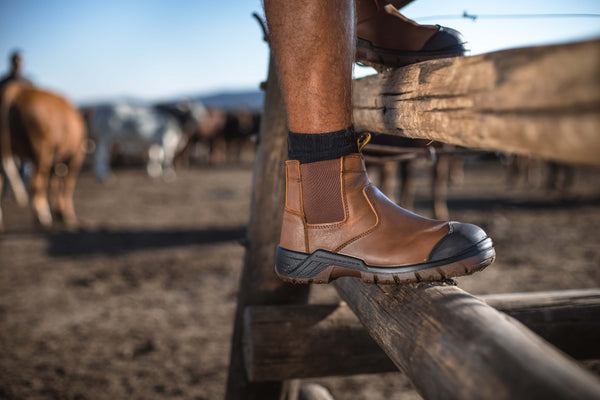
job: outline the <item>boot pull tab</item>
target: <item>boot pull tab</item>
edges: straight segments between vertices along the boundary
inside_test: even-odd
[[[371,134],[368,132],[363,132],[357,140],[358,147],[358,151],[361,152],[362,150],[368,143],[371,139]]]

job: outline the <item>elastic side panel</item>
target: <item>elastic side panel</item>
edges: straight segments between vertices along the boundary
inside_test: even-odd
[[[317,224],[337,222],[342,221],[345,216],[341,192],[340,159],[329,160],[300,165],[304,211],[307,223],[312,224]]]

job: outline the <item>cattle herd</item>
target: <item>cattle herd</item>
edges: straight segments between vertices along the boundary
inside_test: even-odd
[[[180,102],[149,105],[130,102],[119,102],[89,106],[82,109],[88,129],[94,172],[99,179],[104,181],[109,178],[111,164],[125,161],[130,163],[143,162],[150,177],[173,177],[175,166],[187,166],[193,162],[204,162],[210,164],[239,161],[240,149],[245,146],[253,151],[260,122],[260,114],[245,109],[227,110],[217,107],[207,108],[199,101],[182,101]],[[203,160],[199,158],[198,154],[204,154]]]
[[[241,150],[254,151],[261,115],[246,109],[227,110],[219,107],[206,108],[201,102],[191,101],[150,105],[127,101],[99,104],[77,109],[61,96],[35,87],[30,82],[15,81],[4,84],[0,89],[0,145],[2,164],[0,179],[0,195],[6,178],[18,203],[24,206],[30,202],[37,224],[47,228],[57,221],[73,228],[77,223],[72,200],[77,176],[82,166],[90,165],[98,179],[105,182],[111,177],[111,165],[120,162],[144,164],[149,177],[173,178],[175,166],[187,166],[194,162],[211,164],[240,161]],[[3,228],[2,214],[0,207],[0,232]],[[30,200],[24,181],[29,185]],[[32,173],[27,175],[28,165]]]

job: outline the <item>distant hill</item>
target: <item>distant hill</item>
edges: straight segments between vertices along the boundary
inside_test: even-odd
[[[256,111],[262,111],[264,96],[264,92],[260,90],[248,90],[246,91],[231,91],[218,93],[207,95],[201,95],[193,98],[195,100],[203,102],[206,106],[213,107],[221,107],[227,109],[234,109],[247,108]]]
[[[161,104],[166,105],[174,105],[181,101],[190,100],[203,102],[206,106],[213,107],[219,107],[228,110],[249,109],[256,112],[262,112],[264,96],[264,92],[260,90],[240,90],[238,91],[226,91],[208,94],[187,95],[183,95],[157,101],[142,100],[131,96],[120,96],[109,99],[82,102],[77,105],[84,108],[97,106],[102,104],[125,103],[143,105]]]

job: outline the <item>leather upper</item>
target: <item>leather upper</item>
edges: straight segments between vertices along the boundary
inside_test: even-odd
[[[344,219],[338,222],[322,224],[308,224],[304,218],[303,205],[302,180],[299,162],[292,160],[286,162],[286,204],[281,235],[280,246],[286,249],[306,253],[310,253],[318,249],[323,249],[363,259],[367,264],[382,266],[408,265],[427,261],[433,248],[449,231],[449,223],[422,217],[401,208],[386,198],[368,179],[364,162],[361,154],[353,154],[340,159],[341,196],[344,209]]]
[[[405,51],[417,51],[421,50],[428,40],[438,32],[440,26],[432,25],[420,25],[400,14],[394,6],[382,0],[359,0],[357,3],[357,16],[356,35],[360,38],[367,40],[374,46],[389,49],[393,49]]]
[[[460,32],[451,28],[440,26],[438,31],[430,38],[420,50],[426,52],[433,52],[448,49],[460,49],[464,55],[468,51],[467,42]]]

